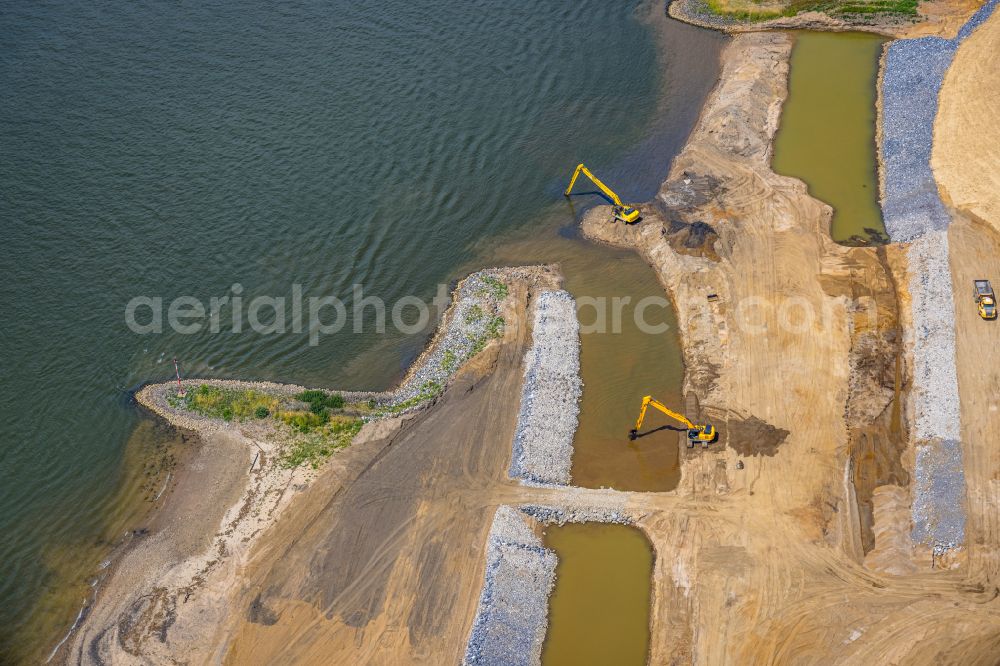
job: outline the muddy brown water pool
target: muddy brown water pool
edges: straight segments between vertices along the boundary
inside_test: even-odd
[[[549,601],[549,623],[541,662],[548,666],[592,664],[646,664],[649,647],[649,619],[651,596],[651,581],[654,558],[653,550],[644,534],[636,528],[617,524],[589,523],[559,525],[546,528],[544,540],[546,546],[555,550],[559,559],[556,571],[556,584]]]
[[[799,178],[807,183],[811,195],[831,205],[834,210],[830,232],[835,241],[847,244],[860,244],[887,240],[878,200],[876,133],[876,93],[878,66],[884,38],[867,33],[829,33],[801,31],[795,33],[795,43],[790,61],[789,94],[783,107],[779,128],[774,144],[773,168],[778,173]]]

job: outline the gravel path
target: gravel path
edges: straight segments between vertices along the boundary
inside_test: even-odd
[[[522,511],[536,519],[539,523],[562,525],[568,523],[580,523],[589,522],[612,523],[627,525],[633,525],[636,518],[623,508],[618,509],[604,506],[560,506],[526,505],[521,507]]]
[[[529,483],[565,485],[569,483],[574,434],[577,426],[582,383],[579,374],[580,339],[575,301],[566,291],[542,291],[536,306],[532,346],[526,355],[521,404],[514,439],[510,476]]]
[[[955,363],[954,299],[949,262],[947,232],[937,232],[924,236],[912,243],[908,251],[909,266],[911,275],[909,289],[912,297],[914,373],[913,399],[915,407],[915,430],[917,439],[958,439],[960,435],[960,416],[957,373]]]
[[[526,522],[525,515],[510,506],[500,506],[496,512],[488,540],[485,580],[463,663],[482,665],[520,665],[539,664],[547,626],[548,597],[555,581],[556,554],[545,547]]]
[[[938,92],[956,46],[952,41],[934,37],[895,41],[889,44],[882,81],[882,153],[884,184],[882,207],[887,232],[893,241],[909,241],[931,231],[946,229],[950,218],[938,195],[937,187],[929,162],[931,156],[933,124],[937,109]]]
[[[913,523],[911,537],[914,542],[930,546],[939,555],[948,550],[960,547],[964,543],[966,515],[963,507],[966,491],[960,441],[955,439],[935,439],[917,443],[916,451],[916,469],[913,489],[914,495],[911,511]]]
[[[912,241],[907,252],[911,277],[909,287],[912,300],[914,373],[913,400],[915,415],[916,458],[912,508],[912,541],[930,546],[938,553],[963,545],[965,534],[964,494],[965,483],[960,438],[960,406],[955,358],[954,299],[949,260],[947,230],[951,218],[939,195],[930,162],[939,90],[958,45],[993,12],[999,0],[990,0],[965,24],[954,40],[930,37],[892,42],[888,47],[881,83],[883,109],[881,153],[883,174],[882,205],[886,228],[892,241]]]

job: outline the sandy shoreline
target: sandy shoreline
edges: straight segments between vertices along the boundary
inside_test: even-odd
[[[177,391],[172,381],[144,386],[136,395],[137,402],[174,426],[196,433],[200,441],[163,490],[167,495],[163,508],[153,514],[146,533],[119,550],[96,593],[95,602],[84,608],[75,631],[52,653],[56,660],[77,663],[103,663],[142,654],[149,658],[169,655],[149,637],[190,619],[206,620],[206,613],[218,624],[225,620],[212,593],[202,595],[204,601],[191,609],[178,610],[178,598],[186,602],[212,578],[230,580],[245,563],[260,535],[272,527],[292,502],[320,475],[309,468],[286,469],[278,462],[285,437],[268,424],[253,421],[229,423],[172,407],[166,399]],[[445,351],[467,348],[468,331],[463,316],[466,302],[471,302],[473,289],[481,302],[481,285],[466,278],[456,285],[457,297],[446,311],[433,338],[397,387],[387,392],[341,392],[347,400],[403,405],[427,380],[441,380],[440,358]],[[386,433],[398,430],[411,414],[428,406],[423,402],[366,425],[351,447],[362,451],[373,448],[371,442],[385,439]],[[558,284],[558,279],[551,266],[485,270],[473,275],[495,276],[513,284]],[[185,386],[211,385],[291,396],[306,389],[297,385],[255,381],[186,379]]]

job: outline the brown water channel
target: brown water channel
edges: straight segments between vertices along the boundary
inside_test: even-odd
[[[572,524],[547,528],[543,542],[557,553],[556,583],[549,602],[549,624],[541,662],[547,666],[594,664],[646,664],[649,647],[649,621],[654,553],[644,534],[636,528],[615,524],[592,523]]]
[[[551,217],[547,233],[537,230],[509,237],[486,254],[486,264],[558,263],[565,278],[564,287],[577,299],[581,330],[581,371],[584,387],[571,471],[573,485],[643,491],[666,491],[675,488],[680,480],[678,438],[673,430],[655,430],[665,422],[652,415],[644,429],[651,433],[631,443],[626,435],[637,417],[642,397],[649,393],[674,408],[680,408],[683,367],[674,311],[653,269],[634,252],[598,245],[557,231],[560,223],[573,222],[572,211],[568,209]],[[642,310],[639,326],[636,306],[645,299],[652,304]]]

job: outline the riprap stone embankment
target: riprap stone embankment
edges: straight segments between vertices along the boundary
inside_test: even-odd
[[[579,330],[575,301],[566,291],[542,291],[535,308],[532,345],[525,359],[525,370],[520,409],[514,439],[510,475],[528,483],[569,484],[574,437],[578,421],[579,401],[582,391],[579,360],[580,349]]]
[[[481,665],[538,665],[546,632],[548,599],[555,580],[556,554],[545,547],[526,521],[527,517],[520,511],[508,506],[500,506],[496,512],[487,543],[485,580],[463,663]]]
[[[913,322],[912,349],[914,363],[913,398],[916,451],[914,495],[912,504],[913,540],[941,552],[962,545],[965,535],[965,515],[962,508],[965,486],[960,440],[960,406],[955,354],[955,312],[947,233],[952,216],[941,200],[930,162],[939,91],[956,49],[994,10],[999,0],[990,0],[963,26],[955,38],[926,37],[892,42],[886,50],[881,81],[881,121],[882,205],[886,229],[893,241],[911,241],[908,253]]]

